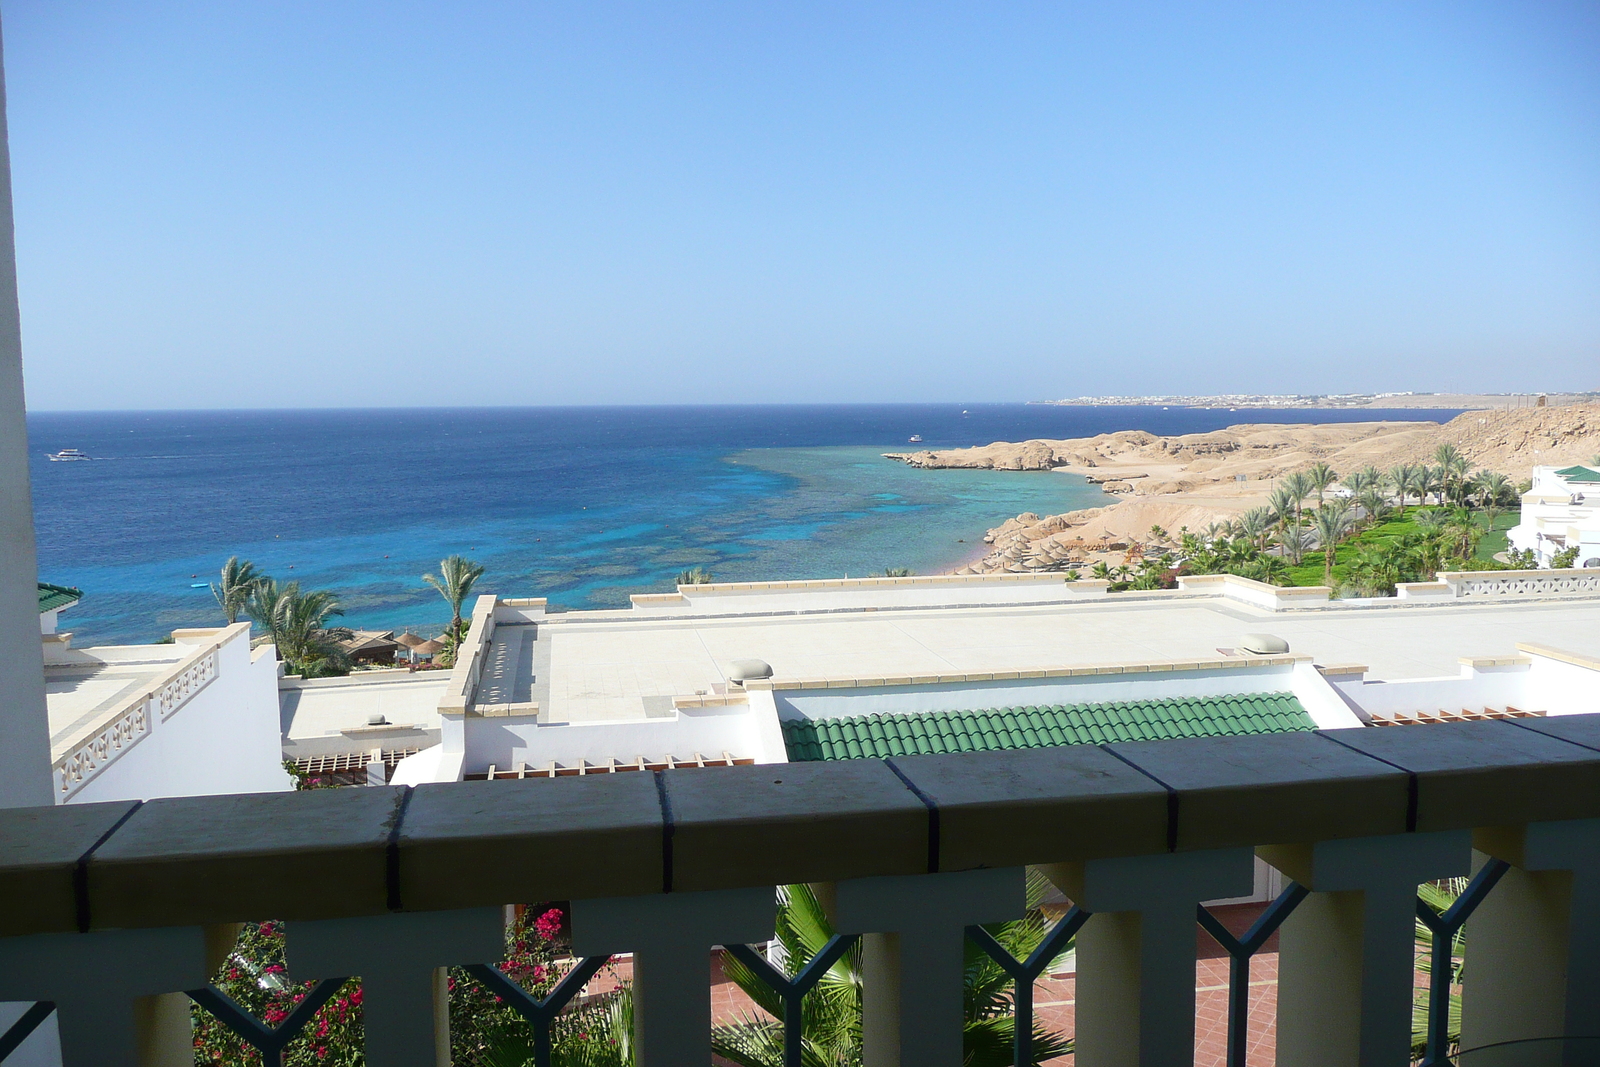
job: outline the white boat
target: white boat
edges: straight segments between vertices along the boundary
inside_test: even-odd
[[[47,455],[50,461],[86,461],[92,458],[74,448],[67,448],[55,453]]]
[[[909,443],[921,443],[923,439],[921,435],[912,435],[909,439]]]

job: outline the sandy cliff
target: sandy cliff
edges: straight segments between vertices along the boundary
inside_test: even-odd
[[[1361,467],[1430,462],[1439,444],[1453,443],[1475,467],[1501,471],[1519,480],[1528,477],[1533,465],[1590,463],[1600,451],[1600,403],[1551,407],[1468,412],[1442,425],[1433,422],[1266,425],[1244,424],[1208,433],[1164,437],[1140,431],[1123,431],[1089,438],[999,443],[969,449],[888,454],[888,458],[925,468],[972,468],[1026,471],[1060,471],[1085,475],[1119,500],[1104,507],[1045,517],[1027,514],[1008,521],[985,537],[995,550],[971,571],[1026,570],[1115,555],[1118,561],[1126,546],[1145,538],[1152,524],[1174,532],[1184,525],[1196,530],[1266,502],[1276,477],[1322,460],[1343,474]]]

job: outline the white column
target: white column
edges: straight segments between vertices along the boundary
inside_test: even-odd
[[[1472,835],[1467,830],[1327,841],[1308,846],[1277,846],[1260,850],[1265,859],[1312,891],[1281,927],[1277,1030],[1277,1062],[1301,1067],[1406,1067],[1410,1053],[1417,886],[1422,882],[1469,873]]]
[[[145,1067],[170,1061],[160,1043],[159,1017],[173,1003],[156,997],[202,986],[208,979],[205,931],[199,927],[138,930],[120,930],[74,934],[46,934],[0,939],[0,1000],[55,1001],[63,1067]]]
[[[504,908],[491,907],[451,911],[423,912],[286,924],[285,956],[289,972],[297,981],[354,975],[362,980],[366,1062],[373,1067],[449,1067],[448,993],[443,968],[474,963],[494,963],[505,957]]]
[[[1024,869],[1006,868],[955,873],[859,879],[836,884],[834,919],[840,932],[863,934],[863,1057],[866,1067],[960,1067],[963,1057],[963,991],[965,927],[1020,918],[1026,906]]]
[[[710,1062],[710,952],[717,945],[758,943],[770,940],[775,932],[776,894],[772,886],[759,888],[572,901],[572,948],[579,956],[633,954],[635,1047],[640,1067],[703,1067]]]
[[[1500,1042],[1563,1036],[1600,1036],[1600,974],[1594,963],[1600,956],[1600,818],[1528,825],[1524,830],[1482,833],[1476,842],[1493,856],[1513,864],[1466,923],[1467,980],[1462,991],[1462,1048],[1467,1049]],[[1548,1062],[1561,1063],[1559,1054]]]
[[[0,67],[0,807],[53,804],[49,734],[43,679],[43,658],[37,603],[37,567],[29,472],[8,139],[6,127],[3,71]]]
[[[1227,849],[1106,859],[1049,866],[1046,872],[1078,906],[1094,913],[1077,937],[1076,1063],[1083,1067],[1188,1067],[1193,1063],[1197,924],[1196,907],[1200,901],[1248,895],[1254,884],[1254,854],[1250,848]]]

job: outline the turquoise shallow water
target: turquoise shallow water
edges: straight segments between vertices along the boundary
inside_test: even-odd
[[[985,530],[1022,511],[1048,513],[1095,505],[1105,498],[1079,478],[1049,473],[914,470],[878,455],[905,449],[915,433],[932,449],[1043,437],[1066,439],[1132,427],[1168,434],[1210,430],[1241,421],[1362,421],[1418,414],[1365,411],[1244,412],[1010,405],[867,405],[543,409],[41,413],[30,414],[31,467],[41,579],[84,588],[86,598],[62,619],[82,644],[152,640],[177,626],[214,624],[221,618],[205,582],[235,553],[278,578],[336,591],[352,625],[436,632],[449,618],[444,602],[419,577],[456,551],[486,564],[483,592],[548,596],[557,610],[627,606],[629,593],[670,590],[675,573],[698,563],[725,580],[835,577],[904,566],[921,573],[947,570],[976,554]],[[46,453],[81,448],[91,463],[51,463]]]
[[[1045,514],[1101,505],[1108,497],[1081,477],[1056,473],[918,469],[881,458],[882,447],[745,450],[728,457],[728,463],[780,474],[794,481],[787,492],[758,506],[763,519],[747,535],[720,552],[730,577],[745,564],[758,564],[764,577],[779,578],[856,576],[893,567],[907,567],[921,574],[952,570],[981,552],[983,532],[1011,516],[1028,511]]]

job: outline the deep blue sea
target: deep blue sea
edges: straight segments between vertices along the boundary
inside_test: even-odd
[[[1297,410],[1285,411],[945,404],[901,405],[41,413],[28,417],[41,580],[82,587],[86,598],[62,618],[78,645],[149,641],[180,625],[214,625],[222,618],[205,583],[229,555],[240,555],[275,577],[338,592],[349,625],[435,632],[449,619],[443,600],[419,579],[447,555],[460,552],[487,565],[479,590],[510,596],[549,596],[553,608],[624,607],[629,593],[670,590],[675,573],[698,563],[723,581],[858,576],[895,566],[937,574],[978,555],[985,530],[1022,511],[1049,513],[1099,505],[1107,498],[1079,477],[1050,473],[915,470],[881,458],[880,453],[1137,429],[1166,434],[1206,431],[1242,422],[1332,422],[1451,418],[1455,411]],[[52,464],[46,453],[78,447],[94,461]]]

